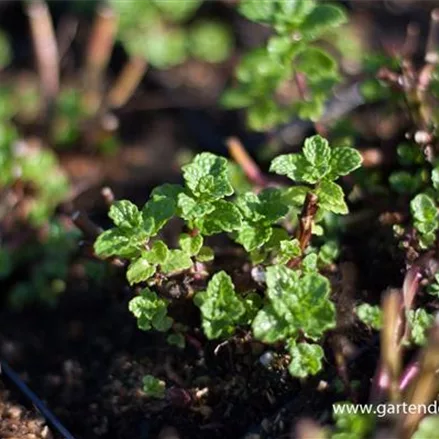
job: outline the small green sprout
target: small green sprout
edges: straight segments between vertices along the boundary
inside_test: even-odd
[[[374,306],[364,303],[356,307],[355,311],[359,319],[365,324],[376,330],[380,330],[382,325],[382,314],[381,310],[379,306]]]
[[[158,331],[165,332],[169,330],[173,322],[171,318],[167,316],[167,302],[163,299],[159,298],[156,293],[147,288],[145,288],[140,294],[132,299],[129,304],[129,309],[137,319],[139,329],[146,331],[152,328],[156,329]]]
[[[433,199],[428,194],[419,194],[411,201],[410,206],[414,221],[414,227],[419,232],[420,244],[422,248],[428,248],[433,244],[436,238],[436,233],[439,228],[439,212]]]
[[[202,315],[202,323],[204,332],[209,339],[223,338],[232,335],[237,325],[241,322],[246,310],[243,300],[236,294],[232,280],[224,271],[222,271],[213,276],[208,285],[207,290],[197,293],[195,300],[196,305],[199,307]]]
[[[426,309],[421,308],[414,310],[410,310],[407,315],[408,320],[410,328],[410,341],[418,346],[422,346],[426,344],[427,338],[427,331],[432,325],[434,321],[434,316],[427,313]]]
[[[143,377],[143,390],[148,397],[159,399],[163,399],[165,396],[165,382],[151,375],[147,375]]]

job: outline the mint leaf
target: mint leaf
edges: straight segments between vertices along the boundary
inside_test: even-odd
[[[322,360],[324,356],[323,350],[319,345],[304,343],[300,343],[292,346],[289,350],[292,359],[288,369],[292,376],[300,378],[304,378],[308,376],[317,374],[322,368]]]
[[[181,210],[181,217],[186,220],[191,221],[201,218],[208,214],[212,212],[215,208],[213,204],[209,202],[201,202],[189,196],[184,193],[180,193],[178,197],[178,206]]]
[[[318,198],[318,204],[320,208],[338,214],[348,214],[348,208],[345,202],[344,198],[344,194],[342,189],[339,185],[335,183],[330,181],[325,180],[321,182],[316,191],[316,194]]]
[[[240,228],[242,223],[242,216],[238,208],[233,203],[222,200],[214,202],[214,210],[203,218],[202,221],[196,221],[196,224],[204,235],[211,235],[223,232],[231,232]]]
[[[252,222],[263,223],[267,225],[275,223],[287,215],[289,208],[288,204],[285,202],[284,191],[273,188],[269,188],[262,190],[258,195],[252,192],[248,192],[241,195],[236,199],[236,204],[246,219]]]
[[[325,331],[335,326],[335,308],[333,303],[329,300],[330,286],[328,279],[315,272],[302,274],[299,272],[280,265],[267,267],[266,273],[267,291],[266,292],[274,311],[277,315],[288,322],[288,327],[289,335],[293,337],[300,331],[310,338],[317,339],[322,336]]]
[[[379,306],[374,306],[364,303],[356,307],[355,311],[360,320],[365,324],[373,328],[373,329],[380,330],[382,325],[382,314],[381,310]]]
[[[142,216],[137,206],[129,201],[125,200],[116,201],[111,205],[108,216],[110,217],[116,226],[125,229],[131,229],[140,227],[142,224]]]
[[[306,39],[317,39],[324,33],[343,24],[347,21],[347,17],[343,9],[336,5],[322,4],[318,4],[306,17],[300,27],[300,29]]]
[[[334,179],[338,178],[338,177],[347,175],[361,166],[362,161],[362,157],[360,153],[356,150],[352,148],[348,147],[339,147],[332,149],[331,153],[330,162],[331,170],[329,178]]]
[[[327,140],[318,135],[316,135],[306,139],[304,143],[303,153],[308,162],[316,166],[329,163],[331,155],[331,150],[329,144]]]
[[[255,338],[265,343],[274,343],[287,337],[289,333],[288,323],[281,317],[277,314],[271,305],[267,305],[258,312],[252,324],[253,333]]]
[[[331,264],[338,258],[340,251],[338,243],[335,241],[327,241],[320,249],[318,255],[318,260],[319,264],[324,266]]]
[[[241,0],[238,5],[238,11],[249,20],[257,22],[268,23],[273,19],[274,14],[276,5],[274,1],[270,0],[269,1],[263,0]]]
[[[420,308],[415,310],[411,310],[407,313],[407,317],[410,327],[411,331],[410,335],[411,341],[417,345],[422,346],[426,344],[427,339],[426,335],[428,331],[432,325],[434,321],[434,316],[430,315],[424,309]]]
[[[172,199],[176,204],[178,199],[179,194],[184,192],[184,188],[180,185],[176,184],[163,184],[153,189],[151,193],[151,197],[153,198],[158,197],[158,198],[162,197],[166,197]]]
[[[194,256],[198,254],[203,244],[203,238],[201,235],[191,236],[187,234],[181,234],[179,238],[179,244],[182,250],[186,253],[191,256]]]
[[[434,201],[426,194],[419,194],[411,201],[410,205],[412,214],[414,218],[414,224],[417,230],[424,234],[430,233],[436,231],[439,225],[438,218],[439,216],[437,208]]]
[[[210,261],[214,259],[214,254],[213,249],[207,246],[203,246],[200,250],[196,257],[197,260],[201,262],[206,262]]]
[[[193,264],[189,254],[182,250],[170,250],[167,258],[165,262],[161,266],[161,270],[166,274],[178,272],[191,268]]]
[[[336,78],[338,70],[338,65],[336,60],[327,52],[319,48],[312,46],[301,52],[296,61],[297,69],[301,72],[305,74],[309,81],[327,80],[329,78]],[[313,99],[317,99],[315,95]]]
[[[285,154],[277,157],[273,160],[270,167],[270,171],[280,175],[285,175],[293,181],[311,183],[317,183],[329,170],[329,165],[325,164],[319,169],[311,163],[301,154]]]
[[[140,330],[148,330],[153,327],[158,330],[162,330],[160,323],[164,320],[168,322],[169,318],[166,319],[167,315],[167,302],[157,296],[158,295],[148,288],[144,288],[139,295],[130,300],[129,307],[130,312],[137,318],[137,323]]]
[[[272,227],[253,225],[244,222],[242,226],[239,230],[237,236],[236,241],[244,247],[247,252],[250,252],[254,250],[263,246],[270,239],[272,232]]]
[[[235,292],[233,283],[230,277],[223,271],[221,271],[213,276],[208,285],[207,290],[197,293],[195,300],[196,305],[200,308],[202,316],[202,324],[204,332],[209,339],[223,338],[233,334],[235,327],[245,313],[246,309],[242,301]]]
[[[150,224],[149,232],[151,236],[156,235],[163,226],[175,215],[176,211],[176,205],[173,199],[165,196],[160,196],[156,195],[145,204],[142,210],[143,219],[145,224]]]
[[[117,256],[125,258],[129,258],[139,253],[142,245],[145,241],[147,237],[146,233],[137,233],[133,236],[129,235],[117,228],[113,228],[106,231],[99,235],[94,244],[94,250],[97,256],[103,258],[107,258],[113,256]]]
[[[169,250],[167,246],[164,242],[159,240],[154,242],[150,250],[144,254],[144,259],[151,264],[164,264],[167,259],[169,254]]]
[[[165,382],[158,379],[151,375],[147,375],[143,377],[143,390],[147,396],[152,398],[163,399],[165,396]]]
[[[128,268],[127,273],[127,279],[130,285],[142,282],[147,280],[154,275],[156,270],[155,266],[150,264],[144,257],[141,257],[131,262]]]
[[[233,189],[229,181],[228,173],[227,160],[223,158],[210,153],[202,153],[197,155],[191,163],[183,167],[183,175],[187,186],[195,196],[210,201],[214,201],[233,194]]]
[[[291,240],[285,240],[280,242],[280,248],[278,253],[276,257],[276,264],[285,264],[292,259],[301,256],[301,251],[299,242],[296,238]]]

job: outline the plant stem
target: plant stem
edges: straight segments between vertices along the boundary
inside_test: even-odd
[[[234,137],[229,137],[226,141],[227,146],[230,154],[233,159],[241,168],[251,183],[257,186],[263,187],[267,185],[267,181],[260,169],[256,163],[248,153],[238,138]]]
[[[108,64],[114,44],[115,36],[117,28],[117,17],[109,6],[103,6],[98,9],[91,33],[89,43],[86,50],[84,78],[85,87],[84,102],[88,111],[92,114],[96,112],[100,105],[102,99],[103,79],[103,74]]]
[[[108,93],[107,100],[107,104],[110,108],[115,109],[119,108],[127,102],[132,95],[139,84],[147,69],[148,65],[147,61],[143,58],[139,57],[131,57],[126,65],[125,65],[114,83]]]
[[[299,219],[299,226],[297,231],[296,236],[299,241],[300,248],[302,252],[304,251],[309,244],[312,234],[312,229],[314,218],[317,212],[318,206],[318,199],[316,195],[312,192],[308,192],[305,199],[304,205],[300,214]],[[293,268],[297,266],[301,261],[301,257],[297,257],[290,260],[287,265],[289,268]]]
[[[48,109],[50,108],[55,100],[59,90],[59,64],[57,44],[52,20],[46,3],[40,0],[27,3],[26,10],[29,20],[34,48],[42,90]]]

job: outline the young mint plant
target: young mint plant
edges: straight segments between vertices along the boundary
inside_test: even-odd
[[[414,222],[413,224],[419,235],[419,241],[421,248],[428,248],[432,246],[436,238],[436,233],[439,228],[439,215],[438,210],[434,201],[431,197],[426,194],[419,194],[411,201],[410,206]]]
[[[304,183],[312,186],[311,190],[317,197],[320,210],[341,214],[348,214],[348,209],[345,202],[342,188],[335,182],[339,177],[347,175],[361,166],[362,160],[361,155],[355,149],[348,147],[344,147],[330,148],[328,141],[320,136],[317,135],[305,140],[305,142],[302,153],[288,154],[279,156],[273,160],[271,165],[270,170],[281,175],[285,175],[292,180],[298,183]]]
[[[265,188],[258,192],[244,191],[236,196],[231,181],[227,159],[208,153],[200,153],[188,164],[183,167],[183,185],[167,184],[155,188],[145,206],[140,210],[131,202],[124,200],[115,202],[110,208],[109,215],[115,227],[102,233],[95,242],[95,252],[100,258],[117,257],[128,261],[127,276],[129,284],[147,283],[148,287],[159,286],[158,293],[146,288],[130,302],[129,308],[136,318],[141,329],[167,331],[172,327],[175,333],[168,335],[169,344],[184,347],[184,337],[177,325],[167,313],[168,304],[172,299],[159,297],[167,279],[186,269],[185,278],[196,276],[193,299],[201,314],[202,327],[207,339],[226,339],[234,334],[238,327],[251,328],[255,338],[265,343],[283,342],[291,360],[289,370],[292,375],[301,378],[321,371],[324,352],[316,343],[335,325],[335,308],[330,299],[330,282],[317,270],[332,263],[338,255],[338,248],[335,242],[329,241],[318,251],[302,239],[303,210],[310,193],[321,210],[342,213],[347,212],[342,189],[333,181],[360,166],[361,156],[352,148],[330,148],[327,141],[319,136],[314,136],[305,142],[303,153],[282,156],[272,162],[272,170],[304,184],[290,188]],[[224,270],[214,274],[205,286],[200,285],[209,274],[210,267],[204,264],[214,257],[213,249],[205,244],[211,235],[227,234],[248,252],[251,262],[260,264],[261,276],[251,278],[256,284],[267,286],[265,296],[251,288],[239,291],[234,285],[230,276]],[[188,232],[179,234],[178,248],[169,248],[158,234],[173,216],[182,219]],[[292,210],[299,214],[299,233],[293,238],[285,227]]]
[[[420,308],[415,310],[410,310],[407,314],[407,319],[409,323],[410,329],[410,341],[415,344],[419,346],[425,346],[427,339],[426,335],[428,330],[432,325],[434,321],[434,316],[427,313],[425,309]]]
[[[225,92],[222,99],[223,105],[229,108],[247,108],[247,118],[249,126],[255,130],[263,131],[285,122],[295,114],[304,119],[316,120],[322,115],[325,103],[330,95],[332,87],[339,81],[339,76],[337,63],[329,51],[318,47],[315,43],[346,22],[346,16],[342,8],[338,6],[309,0],[301,2],[292,2],[281,0],[266,1],[252,0],[243,0],[239,2],[238,9],[246,18],[274,29],[274,33],[267,42],[266,46],[255,49],[244,56],[236,71],[238,86]],[[300,98],[293,103],[282,103],[282,99],[277,99],[282,86],[293,78],[295,78]]]
[[[146,331],[152,328],[158,331],[165,332],[169,330],[172,325],[173,321],[170,317],[167,316],[167,308],[168,304],[165,300],[158,297],[156,293],[147,288],[145,288],[140,294],[132,299],[129,304],[129,309],[137,319],[139,329]]]
[[[272,266],[267,268],[266,272],[267,292],[267,301],[262,309],[257,314],[252,324],[253,332],[256,338],[267,343],[274,343],[281,340],[288,342],[291,347],[292,352],[296,355],[296,359],[292,358],[293,363],[289,371],[296,376],[314,374],[321,369],[322,352],[313,345],[300,346],[301,344],[296,345],[296,340],[301,336],[313,341],[321,339],[325,332],[335,326],[335,305],[329,300],[330,288],[329,280],[316,272],[303,274],[299,271],[292,270],[284,266]],[[309,358],[314,352],[316,355],[313,361]]]
[[[382,314],[380,306],[373,306],[367,303],[364,303],[356,307],[355,311],[359,319],[366,325],[376,330],[380,330],[382,326]]]
[[[202,325],[206,336],[210,339],[224,338],[233,334],[237,325],[241,322],[246,312],[246,307],[244,302],[237,294],[231,279],[223,270],[213,276],[208,285],[207,290],[197,293],[195,300],[196,305],[200,308],[202,319]]]
[[[143,377],[143,390],[148,397],[159,399],[163,399],[165,396],[165,382],[151,375],[147,375]]]

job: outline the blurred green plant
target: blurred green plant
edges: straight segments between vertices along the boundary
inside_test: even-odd
[[[237,86],[226,91],[222,98],[223,105],[229,109],[243,108],[247,109],[247,121],[250,128],[259,131],[265,131],[288,121],[294,114],[305,120],[317,121],[323,113],[325,104],[334,85],[340,81],[338,63],[327,49],[316,44],[328,34],[338,28],[348,20],[341,6],[313,1],[288,2],[281,0],[266,1],[254,0],[241,0],[237,9],[248,19],[272,28],[274,33],[267,42],[266,46],[252,50],[244,55],[236,71]],[[282,99],[282,88],[294,82],[296,92]]]

